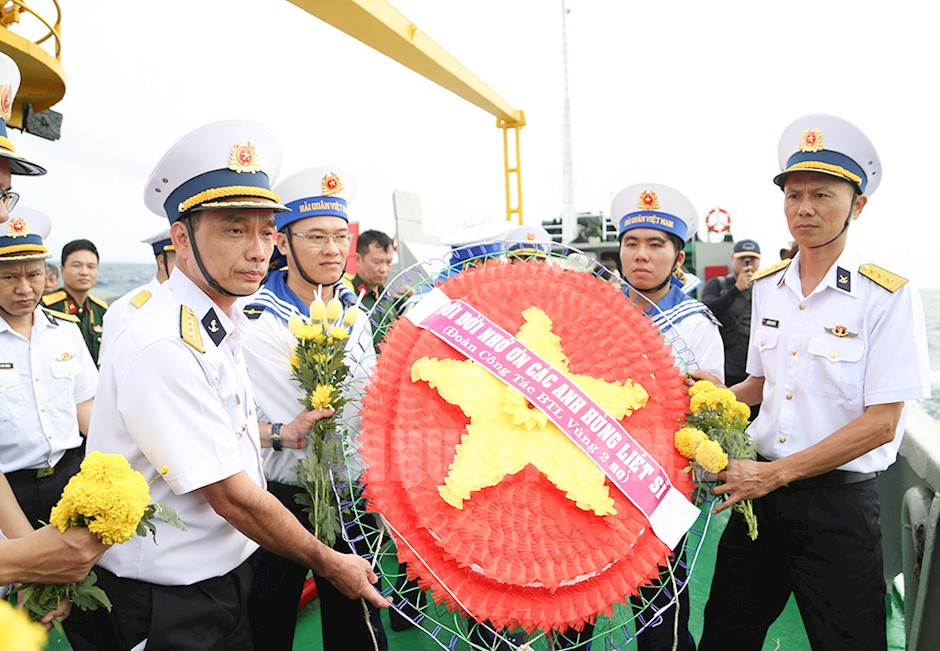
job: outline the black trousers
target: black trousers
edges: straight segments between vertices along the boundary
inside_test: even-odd
[[[813,650],[886,650],[886,588],[883,576],[879,497],[875,479],[854,484],[821,488],[781,488],[754,502],[760,534],[756,541],[749,540],[743,516],[733,513],[719,543],[715,573],[706,609],[700,651],[734,649],[738,651],[760,650],[769,627],[781,613],[792,591],[795,596]]]
[[[250,559],[254,574],[254,582],[249,599],[248,612],[255,648],[261,651],[291,651],[298,614],[298,606],[308,568],[263,549],[259,549]],[[369,623],[367,623],[361,600],[347,598],[325,578],[314,574],[320,603],[324,651],[375,651],[374,635],[380,651],[387,650],[387,642],[379,610],[369,605]],[[268,490],[309,529],[309,519],[294,498],[303,488],[269,481]],[[354,552],[340,536],[332,548],[343,553]]]
[[[6,473],[5,476],[21,508],[32,526],[38,528],[49,522],[51,510],[58,502],[64,489],[70,478],[78,472],[84,456],[84,442],[81,446],[66,451],[55,467],[54,472],[42,477],[37,477],[37,470],[22,470]]]
[[[640,596],[629,599],[636,618],[634,628],[638,629],[648,623],[649,624],[636,638],[637,651],[672,651],[674,640],[678,640],[677,651],[695,651],[696,646],[688,627],[690,611],[689,585],[679,594],[678,622],[676,622],[676,603],[671,603],[674,590],[668,569],[661,567],[660,582],[665,588],[641,587],[639,590]],[[586,641],[594,635],[594,625],[587,624],[581,633],[570,628],[559,634],[555,648],[577,651],[588,651],[592,646]],[[678,586],[687,581],[688,573],[684,563],[684,552],[681,557],[682,563],[676,563],[672,573]],[[663,610],[655,620],[650,620],[650,613],[658,610]],[[673,551],[679,555],[682,551],[681,546]]]
[[[99,586],[104,590],[114,605],[110,614],[104,609],[83,613],[81,618],[68,617],[64,623],[69,640],[76,651],[127,651],[147,638],[147,651],[253,651],[246,606],[251,582],[251,570],[247,561],[227,574],[186,586],[162,586],[118,577],[103,568],[95,567]]]

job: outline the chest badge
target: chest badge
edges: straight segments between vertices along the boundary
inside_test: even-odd
[[[56,358],[56,361],[68,361],[74,358],[74,356],[71,352],[67,351],[65,352],[64,352]]]
[[[858,332],[851,331],[844,325],[837,325],[832,327],[824,326],[824,330],[828,333],[840,338],[853,338],[858,336]]]

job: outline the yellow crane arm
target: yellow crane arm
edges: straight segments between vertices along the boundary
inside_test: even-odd
[[[507,220],[511,220],[514,214],[522,224],[521,169],[519,154],[519,129],[525,125],[524,112],[513,107],[385,0],[289,0],[295,5],[484,110],[497,118],[497,126],[504,130],[504,165],[506,173],[506,202]],[[515,138],[508,137],[511,129]],[[515,151],[509,151],[514,144]]]

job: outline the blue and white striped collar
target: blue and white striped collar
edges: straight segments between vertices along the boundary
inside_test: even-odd
[[[309,305],[297,296],[287,285],[287,270],[277,270],[270,272],[263,286],[251,299],[251,303],[262,304],[276,316],[286,323],[293,314],[298,314],[305,318],[309,318]],[[342,282],[337,282],[333,287],[334,296],[347,308],[352,307],[357,301],[357,295]]]

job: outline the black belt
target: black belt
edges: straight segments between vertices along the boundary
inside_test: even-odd
[[[824,488],[851,485],[871,480],[877,478],[878,472],[861,473],[857,472],[840,470],[832,470],[825,473],[811,477],[792,481],[782,487],[793,489]],[[772,461],[758,455],[757,461]]]
[[[67,450],[56,464],[52,467],[36,469],[25,469],[4,473],[9,483],[22,483],[29,480],[38,481],[53,476],[58,469],[77,460],[79,463],[83,457],[84,444],[77,447]]]

